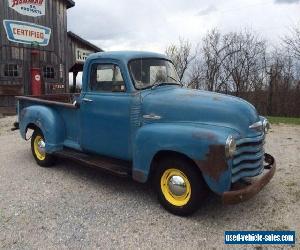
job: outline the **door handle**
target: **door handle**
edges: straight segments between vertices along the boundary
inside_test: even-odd
[[[82,101],[87,102],[93,102],[93,100],[87,98],[83,98]]]
[[[160,120],[161,118],[162,117],[154,114],[145,114],[147,115],[143,115],[144,120],[145,119],[156,120]]]

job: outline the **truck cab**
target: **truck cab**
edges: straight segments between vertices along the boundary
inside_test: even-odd
[[[185,88],[180,82],[172,61],[164,55],[148,52],[122,51],[124,52],[101,52],[89,56],[84,66],[82,89],[80,95],[67,94],[63,95],[31,96],[18,97],[18,116],[21,135],[25,139],[29,129],[34,131],[31,138],[32,154],[40,166],[51,166],[57,158],[63,157],[122,176],[128,176],[139,182],[152,181],[160,202],[169,211],[178,215],[188,215],[196,211],[203,202],[208,190],[218,194],[225,204],[231,204],[247,200],[257,193],[268,183],[275,173],[275,159],[264,151],[264,144],[269,124],[266,118],[258,115],[256,109],[249,103],[239,98],[221,94]]]

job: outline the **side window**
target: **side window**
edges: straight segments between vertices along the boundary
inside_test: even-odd
[[[125,86],[123,78],[120,69],[117,65],[111,64],[94,64],[92,67],[90,81],[90,90],[96,92],[124,92],[125,90]]]
[[[44,66],[43,69],[43,74],[44,78],[49,79],[54,79],[55,75],[54,72],[54,68],[51,66]]]
[[[20,67],[16,64],[5,64],[4,67],[4,72],[3,72],[5,77],[19,77],[21,76],[20,71]]]

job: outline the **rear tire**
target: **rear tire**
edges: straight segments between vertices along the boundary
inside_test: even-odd
[[[54,158],[52,155],[45,152],[45,139],[43,134],[41,130],[37,128],[38,129],[35,129],[32,135],[31,142],[31,147],[32,153],[38,165],[42,167],[50,167],[54,165]]]
[[[163,207],[170,212],[176,215],[183,216],[188,216],[195,212],[203,202],[206,196],[208,190],[201,173],[191,162],[180,157],[175,157],[171,158],[166,158],[159,161],[157,167],[154,178],[154,183],[158,198],[158,199]]]

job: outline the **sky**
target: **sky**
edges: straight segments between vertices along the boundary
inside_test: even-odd
[[[300,23],[300,0],[190,0],[153,0],[149,1],[143,0],[75,0],[76,6],[68,10],[68,29],[70,30],[105,50],[146,50],[158,52],[164,52],[166,47],[171,44],[176,44],[180,37],[189,40],[195,46],[199,43],[207,31],[216,28],[222,32],[239,31],[243,29],[249,29],[255,32],[263,38],[268,40],[271,46],[276,46],[284,35],[288,33],[290,28],[295,25]]]

